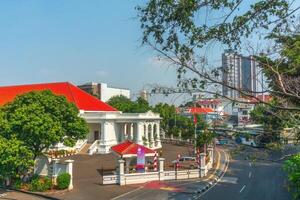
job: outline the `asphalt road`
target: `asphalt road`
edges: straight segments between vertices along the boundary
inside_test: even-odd
[[[245,160],[245,156],[242,152],[239,156],[231,161],[227,172],[221,180],[216,186],[209,190],[197,199],[206,200],[222,199],[239,200],[288,200],[293,199],[287,190],[286,184],[287,186],[286,176],[282,169],[282,162],[261,161],[257,161],[254,163],[248,160]],[[256,149],[247,148],[246,152]]]
[[[246,148],[246,150],[240,153],[240,154],[230,161],[228,170],[218,184],[211,188],[201,195],[195,195],[194,192],[200,188],[206,183],[202,180],[181,182],[171,182],[153,183],[119,198],[117,199],[141,199],[145,200],[156,199],[171,199],[179,200],[184,199],[217,200],[221,199],[236,200],[288,200],[292,199],[287,189],[286,175],[282,170],[282,162],[260,161],[250,161],[245,159],[247,154],[252,151],[255,152],[263,151],[258,149]]]

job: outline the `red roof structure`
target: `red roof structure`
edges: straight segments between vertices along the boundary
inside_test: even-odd
[[[214,110],[210,108],[204,108],[196,107],[192,107],[188,109],[188,112],[192,114],[205,114],[209,113],[214,112]]]
[[[119,155],[123,157],[132,157],[137,155],[138,148],[144,148],[145,152],[145,156],[154,156],[155,151],[146,147],[135,143],[129,140],[127,140],[124,142],[111,147],[111,150],[118,154]]]
[[[53,92],[54,94],[59,95],[65,96],[69,102],[71,102],[75,104],[79,110],[90,111],[114,112],[118,110],[105,103],[68,82],[59,82],[57,83],[52,83],[34,84],[24,85],[10,86],[6,86],[0,87],[0,106],[5,104],[14,100],[16,96],[24,94],[33,91],[38,91],[49,90]]]

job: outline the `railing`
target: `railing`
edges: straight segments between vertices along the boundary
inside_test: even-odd
[[[100,140],[95,140],[91,146],[89,147],[88,152],[89,155],[92,155],[98,151],[99,145],[100,144]]]
[[[104,176],[103,177],[103,183],[104,185],[109,184],[118,184],[119,183],[118,179],[118,175],[106,175]]]
[[[83,148],[87,143],[87,139],[83,139],[85,140],[78,140],[75,145],[74,147],[77,152],[81,151]]]

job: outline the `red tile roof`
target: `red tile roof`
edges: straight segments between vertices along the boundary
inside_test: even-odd
[[[119,155],[123,156],[126,155],[136,155],[139,147],[145,149],[145,154],[153,154],[155,153],[154,150],[150,149],[146,147],[132,142],[132,141],[127,140],[124,142],[111,147],[111,150],[118,154]]]
[[[0,87],[0,106],[5,104],[14,100],[16,96],[33,91],[37,91],[48,90],[52,91],[55,95],[62,95],[66,97],[68,101],[74,103],[80,110],[89,111],[105,111],[109,112],[113,111],[117,111],[116,109],[105,103],[68,82],[60,82],[58,83],[52,83],[34,84],[24,85],[10,86],[6,86]]]
[[[214,112],[214,110],[210,108],[204,108],[196,107],[192,107],[188,109],[188,112],[194,114],[205,114],[209,113]]]

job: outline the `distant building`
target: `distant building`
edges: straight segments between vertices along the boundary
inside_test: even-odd
[[[89,83],[84,84],[77,86],[81,89],[95,96],[104,102],[107,102],[111,97],[116,96],[122,95],[128,98],[130,98],[130,90],[128,89],[116,88],[112,87],[108,87],[106,83],[99,83],[91,82]]]
[[[140,97],[147,101],[149,101],[149,93],[145,90],[141,90],[140,93]]]
[[[258,83],[257,78],[257,62],[255,61],[253,56],[246,57],[230,50],[226,50],[222,55],[222,80],[226,85],[246,91],[252,92],[256,92]],[[241,97],[241,95],[238,91],[228,88],[230,87],[223,86],[222,91],[223,95],[233,99]],[[254,96],[257,93],[253,93]]]

